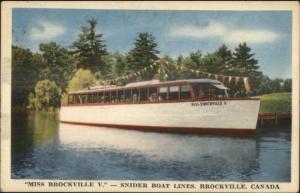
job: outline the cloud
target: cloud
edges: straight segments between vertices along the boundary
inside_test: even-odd
[[[64,26],[58,25],[59,24],[55,24],[48,22],[40,22],[39,21],[38,26],[32,28],[30,32],[30,38],[33,40],[46,40],[54,38],[60,35],[65,33],[66,30],[65,30]]]
[[[220,23],[214,22],[209,22],[208,26],[203,27],[189,26],[177,27],[173,28],[170,34],[174,37],[182,37],[198,39],[205,38],[218,38],[223,41],[227,43],[239,43],[243,42],[254,43],[269,43],[274,42],[279,39],[279,34],[272,31],[267,30],[263,29],[256,30],[242,29],[236,29],[228,27]]]

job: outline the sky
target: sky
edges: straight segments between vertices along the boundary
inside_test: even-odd
[[[150,32],[155,38],[161,56],[168,55],[176,59],[180,54],[186,57],[190,53],[199,50],[204,54],[210,53],[216,50],[223,44],[227,45],[231,50],[235,50],[239,43],[246,42],[257,60],[261,71],[266,74],[271,78],[291,78],[292,42],[292,16],[290,11],[203,11],[181,10],[95,10],[73,9],[40,9],[18,8],[13,10],[13,44],[30,49],[34,52],[38,51],[38,45],[41,43],[56,42],[65,47],[69,47],[78,37],[79,32],[83,26],[87,25],[87,20],[93,18],[97,19],[96,32],[103,34],[103,39],[109,52],[116,52],[125,53],[134,47],[134,42],[140,32]]]

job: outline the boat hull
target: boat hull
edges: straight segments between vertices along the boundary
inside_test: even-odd
[[[61,107],[60,116],[60,121],[65,123],[112,127],[131,129],[138,129],[146,131],[165,132],[198,133],[233,132],[255,132],[260,102],[261,101],[249,99],[250,100],[218,100],[200,101],[178,102],[157,103],[137,104],[113,104],[107,105],[103,104],[83,105],[69,105]]]

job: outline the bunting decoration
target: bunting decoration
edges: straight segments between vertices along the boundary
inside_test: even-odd
[[[222,76],[222,82],[225,82],[226,76]]]
[[[247,77],[245,77],[243,78],[245,87],[246,93],[249,93],[251,89],[250,87],[249,78]]]
[[[218,75],[215,74],[214,76],[217,81],[218,79]]]
[[[235,76],[235,84],[237,85],[240,79],[241,78],[237,76],[236,78]]]
[[[198,76],[203,75],[209,78],[213,77],[217,80],[220,79],[223,83],[227,78],[229,83],[232,79],[235,79],[235,85],[236,83],[237,85],[242,77],[244,83],[245,89],[247,93],[250,92],[250,85],[249,78],[247,77],[233,76],[229,76],[217,74],[214,74],[206,72],[200,70],[190,69],[184,66],[174,64],[162,59],[160,59],[148,66],[143,68],[140,70],[127,75],[122,76],[115,79],[107,80],[100,80],[99,79],[98,84],[102,84],[107,85],[107,84],[116,83],[119,81],[127,81],[135,77],[142,75],[151,69],[152,71],[156,66],[161,65],[165,65],[168,67],[173,68],[177,70],[179,70],[183,72],[188,72],[196,74]],[[168,77],[167,73],[164,77]],[[160,70],[159,68],[158,71]]]

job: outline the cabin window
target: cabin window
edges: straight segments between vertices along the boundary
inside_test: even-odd
[[[101,94],[102,93],[98,92],[96,94],[96,103],[99,103],[100,101]]]
[[[115,91],[111,91],[111,95],[110,100],[111,103],[115,103],[117,98],[117,92]]]
[[[169,100],[178,100],[179,98],[179,86],[170,86],[169,89]]]
[[[127,89],[126,91],[125,89],[125,102],[131,102],[132,100],[132,91],[131,93],[132,90],[131,89]]]
[[[110,94],[109,92],[104,92],[104,103],[108,103],[109,102]]]
[[[159,101],[166,100],[168,100],[168,87],[160,87],[159,90]]]
[[[81,95],[75,94],[77,95],[73,95],[75,100],[74,101],[75,104],[80,104],[81,103],[80,98],[79,96]]]
[[[202,83],[202,85],[200,84],[192,84],[192,87],[196,98],[202,98],[206,96],[208,94],[205,92],[206,88]]]
[[[91,96],[92,94],[92,103],[95,103],[96,101],[95,102],[96,98],[96,93],[92,93]]]
[[[147,101],[149,97],[148,94],[149,96],[149,88],[142,88],[139,90],[140,96],[140,101]]]
[[[82,96],[82,102],[83,104],[87,103],[87,96],[88,95],[84,94]]]
[[[189,90],[189,85],[181,85],[180,88],[181,86],[180,91],[181,91],[180,94],[180,99],[190,99],[191,97],[190,88]]]
[[[79,94],[78,96],[79,100],[79,103],[82,104],[83,104],[82,95],[83,94]]]
[[[100,103],[101,99],[101,94],[103,93],[98,92],[96,96],[96,103]]]
[[[151,102],[159,100],[158,99],[157,88],[155,87],[151,87],[153,88],[149,88],[149,101]]]
[[[72,101],[73,95],[68,95],[68,104],[73,104]]]
[[[139,89],[132,89],[132,101],[134,102],[138,102],[139,100]]]
[[[92,103],[92,94],[87,94],[87,103]]]
[[[118,93],[118,101],[121,102],[125,102],[125,91],[123,90],[119,90]]]

